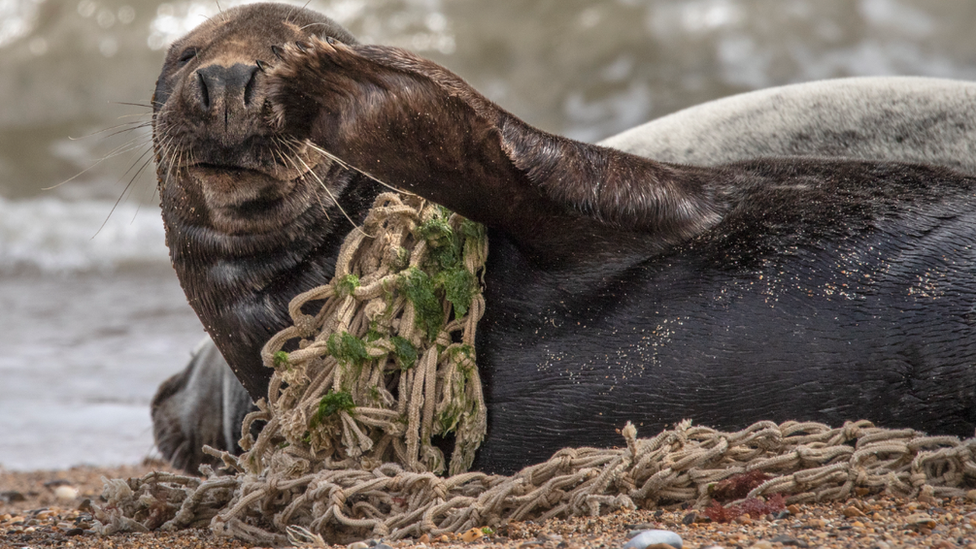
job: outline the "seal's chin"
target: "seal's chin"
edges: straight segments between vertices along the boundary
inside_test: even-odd
[[[238,167],[207,164],[197,164],[186,168],[185,174],[200,191],[213,226],[217,230],[228,234],[263,233],[275,230],[294,219],[307,207],[308,191],[308,180],[318,177],[314,172],[321,165],[310,165],[305,170],[285,169],[266,171]]]

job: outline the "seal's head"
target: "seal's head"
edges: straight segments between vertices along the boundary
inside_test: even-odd
[[[153,135],[163,215],[171,258],[189,302],[252,397],[263,397],[270,372],[260,364],[259,349],[267,339],[288,323],[287,302],[296,294],[329,281],[340,242],[350,226],[341,209],[358,218],[375,195],[369,182],[338,165],[303,141],[272,130],[264,82],[266,69],[274,63],[277,45],[320,38],[355,43],[355,39],[336,23],[317,13],[283,4],[251,4],[222,12],[171,45],[153,95]]]
[[[261,82],[264,68],[274,60],[273,46],[317,36],[329,36],[349,43],[356,40],[333,21],[313,12],[281,4],[257,4],[229,10],[212,18],[171,46],[155,89],[153,104],[156,153],[161,186],[174,187],[197,205],[195,220],[225,234],[273,231],[284,220],[293,218],[307,205],[308,191],[302,187],[326,178],[330,165],[322,156],[309,151],[305,145],[274,136],[267,123],[267,105]]]

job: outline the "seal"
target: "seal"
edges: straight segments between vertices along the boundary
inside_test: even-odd
[[[174,266],[191,303],[251,398],[262,397],[267,374],[256,350],[270,334],[285,325],[289,297],[327,280],[343,227],[337,220],[340,205],[356,220],[381,181],[423,195],[488,226],[491,249],[485,282],[487,308],[478,333],[478,363],[484,379],[489,427],[474,467],[503,474],[544,459],[563,446],[616,444],[615,428],[629,420],[652,431],[684,418],[729,429],[764,419],[837,422],[864,417],[890,427],[908,426],[943,434],[971,434],[976,423],[974,312],[973,202],[976,180],[948,168],[911,164],[799,158],[761,159],[707,168],[658,162],[609,148],[579,143],[536,130],[490,102],[449,71],[400,49],[360,45],[333,24],[308,12],[254,4],[203,25],[172,48],[156,89],[155,139],[165,224]],[[161,389],[155,406],[176,401]],[[256,26],[270,30],[265,38],[247,34]]]

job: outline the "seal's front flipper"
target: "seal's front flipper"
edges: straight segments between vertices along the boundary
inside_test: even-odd
[[[334,41],[314,40],[312,44],[288,45],[281,50],[281,62],[271,71],[268,82],[273,122],[285,138],[309,140],[328,154],[385,183],[409,190],[507,234],[523,246],[548,257],[582,256],[581,241],[596,249],[618,243],[644,250],[686,240],[718,222],[721,210],[716,172],[658,163],[607,148],[577,142],[539,131],[498,107],[447,70],[401,49],[376,46],[348,46]]]

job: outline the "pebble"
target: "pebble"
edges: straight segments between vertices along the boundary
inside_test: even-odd
[[[773,544],[768,541],[762,540],[757,542],[750,546],[751,549],[773,549]]]
[[[666,530],[645,530],[627,542],[623,549],[647,549],[649,546],[666,544],[677,549],[682,549],[683,542],[680,536],[674,532]]]
[[[808,544],[805,542],[796,538],[786,535],[778,535],[773,537],[768,540],[771,543],[780,543],[786,546],[792,546],[799,547],[802,549],[808,548]]]
[[[67,501],[73,500],[77,498],[80,490],[72,486],[62,485],[55,488],[54,493],[55,496],[58,500]]]
[[[11,503],[25,501],[26,499],[23,493],[13,490],[0,492],[0,502],[5,503]]]
[[[930,515],[923,513],[914,513],[907,518],[908,525],[914,528],[919,529],[926,528],[930,529],[936,527],[936,521]]]
[[[354,542],[348,545],[346,549],[367,549],[370,547],[369,546],[366,542],[360,541],[356,542]]]
[[[482,528],[472,528],[462,534],[461,537],[462,541],[468,543],[475,541],[485,536],[484,532]]]

